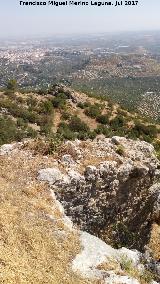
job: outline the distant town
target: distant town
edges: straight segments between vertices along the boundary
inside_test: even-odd
[[[157,106],[159,107],[160,79],[160,54],[159,50],[160,40],[160,33],[156,32],[151,34],[147,33],[135,33],[115,35],[107,34],[78,37],[59,37],[40,39],[3,40],[0,41],[0,87],[4,88],[8,80],[12,79],[16,79],[18,84],[21,88],[32,88],[36,89],[47,88],[52,84],[59,82],[84,91],[104,94],[130,108],[138,106],[142,112],[143,106],[139,106],[144,100],[144,96],[146,93],[150,103],[151,98],[158,98]],[[160,115],[156,113],[156,117]]]

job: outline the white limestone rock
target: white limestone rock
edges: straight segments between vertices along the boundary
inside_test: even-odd
[[[117,145],[121,144],[121,143],[126,141],[126,138],[122,137],[114,136],[111,138],[111,141],[112,143]]]
[[[71,155],[67,154],[65,155],[63,155],[61,160],[62,162],[63,163],[70,167],[70,166],[75,165],[75,161],[72,159]]]
[[[2,145],[0,148],[0,156],[8,154],[13,151],[13,150],[17,148],[17,149],[21,147],[23,144],[24,143],[18,142],[20,143],[6,144]]]
[[[72,184],[75,183],[73,184],[82,183],[85,181],[84,175],[83,177],[79,172],[72,170],[71,169],[68,173],[68,175]]]
[[[121,165],[118,170],[118,177],[124,182],[127,180],[133,169],[134,168],[133,163],[131,163],[127,161]]]
[[[54,185],[56,182],[60,182],[68,184],[70,181],[68,176],[63,174],[62,173],[59,169],[55,168],[47,168],[45,169],[41,169],[38,173],[38,179],[42,181],[47,181],[50,185]]]
[[[140,259],[141,255],[138,251],[134,250],[135,251],[131,250],[130,250],[124,247],[120,248],[122,249],[117,250],[119,260],[121,260],[123,257],[127,259],[131,260],[131,261],[133,265],[134,266],[138,266],[140,262]]]
[[[90,165],[86,167],[85,172],[84,174],[88,181],[89,180],[94,180],[96,178],[97,172],[97,168],[94,166]]]
[[[120,262],[120,258],[124,255],[134,263],[138,264],[139,260],[138,253],[128,250],[124,248],[120,250],[117,250],[108,245],[98,238],[91,235],[85,232],[81,232],[80,238],[83,249],[75,258],[72,263],[72,268],[75,273],[80,273],[82,277],[86,278],[97,279],[104,279],[106,284],[120,283],[125,284],[140,284],[137,280],[132,278],[128,276],[122,276],[118,275],[113,271],[108,271],[100,270],[96,267],[103,263],[111,260],[113,261]]]
[[[56,181],[61,179],[62,177],[61,171],[56,168],[48,168],[44,169],[41,169],[38,173],[38,179],[42,181],[46,181],[50,183],[50,184],[54,184]]]
[[[117,284],[139,284],[141,283],[137,280],[133,278],[126,276],[120,276],[116,275],[113,273],[114,274],[105,279],[105,284],[114,284],[112,283]]]

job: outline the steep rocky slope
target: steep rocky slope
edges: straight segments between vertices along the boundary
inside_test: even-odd
[[[39,173],[39,179],[48,181],[55,190],[55,194],[65,208],[67,214],[80,228],[98,236],[108,241],[109,240],[115,242],[119,241],[120,245],[125,245],[143,250],[144,246],[147,244],[153,222],[159,222],[159,215],[157,202],[160,191],[160,186],[158,182],[160,175],[160,166],[159,162],[154,155],[154,150],[153,146],[145,142],[128,140],[121,137],[113,137],[110,139],[101,137],[92,142],[88,141],[84,142],[77,141],[73,142],[66,142],[65,147],[65,151],[70,154],[63,155],[55,167],[46,169],[42,169]]]
[[[1,240],[0,261],[1,268],[0,281],[4,283],[55,283],[77,283],[128,284],[151,283],[153,279],[159,281],[160,236],[159,225],[159,187],[160,165],[154,154],[154,147],[146,142],[134,141],[119,137],[107,138],[100,136],[95,140],[65,142],[59,149],[57,153],[50,155],[43,155],[34,150],[35,141],[30,140],[9,145],[3,145],[0,149],[0,200],[1,204],[0,211]],[[125,245],[133,250],[125,248],[115,249]]]

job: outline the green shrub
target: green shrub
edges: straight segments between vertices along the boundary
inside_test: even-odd
[[[81,140],[85,140],[89,138],[92,139],[94,139],[96,133],[91,132],[88,126],[83,122],[82,122],[80,118],[76,116],[73,116],[68,124],[62,121],[59,125],[58,131],[57,132],[61,134],[64,138],[69,140],[73,140],[77,138]]]
[[[39,112],[45,114],[49,114],[53,113],[53,106],[51,101],[49,100],[47,100],[41,103],[39,108]]]
[[[110,99],[109,101],[109,97],[107,100],[108,104],[108,108],[112,110],[114,104],[113,103]]]
[[[146,135],[152,138],[156,137],[156,136],[158,132],[156,128],[156,126],[152,125],[145,125],[139,122],[138,121],[135,125],[134,130],[138,132],[139,135]]]
[[[78,107],[82,109],[83,109],[87,108],[91,106],[91,103],[87,101],[83,103],[81,102],[78,103],[77,106]]]
[[[96,129],[95,130],[96,133],[98,134],[102,134],[106,136],[106,137],[110,137],[112,132],[111,129],[103,125],[98,125]]]
[[[36,131],[29,127],[26,126],[28,125],[23,125],[22,128],[18,128],[16,122],[15,123],[12,119],[5,117],[0,117],[0,145],[7,143],[10,143],[14,141],[20,141],[24,138],[31,137],[36,137],[37,133]]]
[[[158,139],[154,141],[153,145],[155,149],[157,158],[160,160],[160,139],[159,141]]]
[[[13,91],[13,92],[16,91],[17,87],[17,81],[14,79],[12,79],[8,81],[7,85],[7,89]]]
[[[86,115],[92,118],[96,118],[96,117],[100,116],[101,112],[101,110],[99,106],[100,105],[95,104],[90,106],[88,106],[90,107],[86,109],[85,112]]]
[[[95,139],[95,138],[97,135],[98,134],[94,131],[89,131],[83,132],[85,131],[81,131],[77,133],[77,138],[80,140],[84,140],[91,139],[91,140]]]
[[[148,270],[144,269],[143,271],[138,270],[131,259],[127,258],[127,256],[123,255],[122,256],[120,260],[120,265],[123,271],[124,270],[127,274],[136,279],[142,284],[150,284],[153,280],[155,276],[153,273]]]
[[[116,153],[120,155],[120,156],[124,156],[125,152],[125,150],[123,146],[121,145],[119,145],[116,150]]]
[[[85,108],[83,103],[82,102],[78,102],[80,103],[77,103],[77,107],[82,108],[80,109],[84,109]]]
[[[16,100],[17,97],[16,96],[13,90],[11,90],[7,89],[7,91],[6,89],[4,93],[7,97],[8,96],[9,99]]]
[[[47,141],[48,145],[48,154],[53,154],[53,153],[58,151],[59,147],[60,148],[63,141],[63,139],[62,135],[55,133],[57,134],[52,134],[48,139]]]
[[[0,107],[6,108],[10,114],[17,118],[22,118],[24,121],[32,123],[37,123],[39,119],[39,115],[34,111],[30,111],[27,109],[23,107],[18,106],[16,103],[11,101],[12,100],[6,99],[8,100],[0,100]]]
[[[69,128],[68,124],[63,121],[62,120],[59,124],[59,128],[65,129],[69,129]]]
[[[84,102],[83,106],[84,104],[84,108],[86,108],[91,106],[91,103],[87,101],[85,102]]]
[[[156,139],[153,144],[154,147],[156,151],[160,151],[160,140]]]
[[[116,130],[117,129],[124,126],[125,121],[123,116],[119,115],[117,115],[114,119],[110,121],[110,124],[112,128]]]
[[[53,106],[56,108],[64,109],[66,105],[67,96],[63,93],[60,93],[55,97],[54,98],[52,101]]]
[[[85,122],[81,121],[81,119],[79,117],[75,116],[73,116],[70,121],[69,124],[69,128],[74,132],[87,132],[89,131],[89,127],[88,126]]]
[[[130,132],[129,134],[128,132],[128,137],[134,139],[138,138],[142,139],[147,142],[150,143],[152,143],[153,139],[157,137],[158,131],[156,127],[157,126],[151,125],[146,125],[138,121],[135,121],[135,125]]]
[[[52,116],[45,115],[41,115],[39,118],[39,119],[38,123],[42,128],[46,126],[49,127],[50,127],[50,130],[52,128],[53,124],[53,120]]]
[[[26,101],[21,97],[17,96],[16,99],[17,102],[21,104],[22,104]]]
[[[12,141],[17,139],[18,133],[18,129],[17,131],[16,125],[10,118],[6,118],[0,117],[0,145],[7,143],[13,142]]]
[[[18,118],[17,121],[17,126],[20,127],[26,127],[27,125],[27,123],[22,119],[24,118]]]
[[[127,136],[128,130],[127,128],[123,127],[120,128],[120,127],[116,129],[113,129],[112,131],[114,136],[121,136],[122,137]]]
[[[76,134],[69,129],[67,129],[67,130],[63,132],[63,137],[68,140],[75,140],[77,138]]]
[[[77,137],[79,140],[87,140],[89,137],[89,133],[87,132],[78,132]]]
[[[73,140],[77,138],[76,134],[70,129],[68,124],[64,122],[61,122],[59,125],[59,127],[57,131],[58,134],[59,132],[60,136],[61,134],[63,138],[69,140]]]
[[[91,131],[88,133],[88,137],[92,140],[94,140],[95,139],[97,135],[96,131]]]
[[[27,99],[26,101],[27,105],[31,107],[35,107],[37,105],[37,101],[34,97],[30,95]]]
[[[71,114],[67,112],[63,112],[62,115],[61,119],[62,118],[64,120],[69,120],[71,118]]]
[[[138,133],[135,133],[135,132],[132,128],[129,132],[128,130],[127,137],[128,138],[134,140],[136,140],[138,137]]]
[[[48,94],[48,90],[44,88],[42,89],[40,89],[36,92],[40,95],[44,95],[44,96]]]
[[[40,126],[40,133],[47,136],[51,134],[52,132],[53,123],[53,119],[52,116],[44,115],[45,114],[41,115],[38,123]]]
[[[109,119],[107,115],[101,115],[97,117],[96,120],[98,122],[102,124],[108,124],[109,123]]]
[[[129,273],[133,270],[133,264],[132,260],[127,258],[126,256],[122,256],[120,260],[120,264],[123,271],[124,270]]]
[[[26,132],[26,137],[33,138],[35,138],[37,135],[37,131],[35,130],[31,127],[27,127]]]
[[[45,125],[41,125],[40,128],[40,133],[47,136],[47,135],[51,133],[51,125],[49,124],[43,124]]]
[[[17,116],[23,118],[24,121],[32,123],[36,123],[39,122],[39,117],[37,113],[36,112],[32,112],[24,109],[21,109],[17,114]]]
[[[57,131],[57,133],[61,135],[64,139],[71,140],[75,140],[77,137],[77,135],[67,127],[65,128],[59,127]]]
[[[147,135],[143,135],[143,138],[142,139],[147,142],[150,143],[154,142],[153,141],[153,138]],[[141,138],[141,137],[140,136],[140,138]]]

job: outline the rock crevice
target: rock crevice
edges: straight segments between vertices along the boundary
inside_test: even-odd
[[[39,173],[39,179],[49,181],[55,192],[57,198],[64,207],[66,215],[72,219],[73,223],[78,225],[81,229],[101,238],[108,243],[118,246],[125,246],[138,249],[142,251],[149,241],[152,224],[159,221],[159,198],[160,186],[158,183],[160,175],[159,163],[154,154],[154,150],[153,146],[145,142],[128,140],[121,137],[114,137],[111,139],[107,138],[103,138],[98,139],[93,142],[89,141],[83,142],[78,141],[72,142],[67,142],[70,148],[71,155],[68,154],[66,163],[65,155],[61,157],[61,164],[65,165],[61,169],[42,169]],[[116,151],[120,144],[123,148],[124,153],[120,156]],[[99,157],[103,160],[99,163]],[[89,161],[87,166],[87,160],[89,156]],[[60,172],[57,178],[57,171]],[[78,154],[73,156],[73,152]]]

